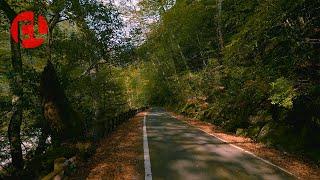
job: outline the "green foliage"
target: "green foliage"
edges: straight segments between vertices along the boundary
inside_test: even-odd
[[[187,115],[219,125],[228,130],[260,140],[270,145],[282,146],[292,151],[307,149],[320,149],[320,137],[319,44],[319,1],[315,0],[306,1],[272,0],[267,1],[249,0],[223,0],[220,12],[217,1],[201,0],[159,0],[155,1],[145,0],[139,2],[140,10],[137,14],[152,22],[144,32],[145,40],[137,41],[133,38],[124,38],[120,29],[122,24],[119,13],[113,5],[95,0],[79,1],[75,0],[59,1],[53,0],[41,6],[24,2],[7,1],[17,12],[23,9],[28,9],[40,12],[50,18],[52,14],[60,13],[62,21],[53,29],[52,60],[61,84],[72,106],[85,121],[87,138],[107,134],[122,119],[126,111],[148,105],[166,106],[174,108]],[[24,91],[23,102],[24,109],[22,131],[29,136],[43,125],[41,102],[39,95],[39,77],[46,63],[47,53],[45,45],[36,50],[22,50]],[[10,62],[9,23],[0,11],[0,74],[0,105],[1,115],[0,122],[1,128],[0,135],[4,136],[8,125],[11,106],[12,76],[12,68]],[[63,155],[68,157],[78,152],[76,148],[66,149],[50,149],[46,152],[52,155],[44,161],[52,162],[53,158]],[[224,48],[220,45],[219,25],[221,29]],[[315,158],[319,151],[309,153]],[[288,139],[298,139],[294,144]]]
[[[218,14],[217,1],[189,1],[179,0],[171,8],[161,14],[160,19],[152,27],[147,39],[137,50],[136,58],[152,65],[142,67],[149,73],[144,74],[147,84],[143,87],[148,103],[173,107],[190,116],[217,124],[232,132],[237,132],[265,142],[269,145],[276,145],[292,151],[298,151],[302,149],[320,147],[320,141],[312,137],[319,137],[320,124],[317,123],[320,116],[318,112],[319,106],[319,94],[317,90],[319,82],[319,44],[319,26],[320,18],[315,7],[320,7],[319,1],[290,1],[286,0],[256,1],[245,0],[245,1],[223,0],[221,14]],[[221,53],[219,48],[218,24],[221,24],[223,40],[225,45]],[[287,146],[288,139],[300,137],[299,142]]]
[[[270,99],[272,104],[276,104],[289,109],[293,107],[293,101],[294,99],[297,95],[292,85],[289,81],[282,77],[282,78],[277,79],[276,81],[271,83],[272,88],[271,95]]]
[[[36,166],[32,167],[37,158],[42,157],[40,153],[33,156],[36,148],[40,144],[38,140],[44,132],[47,125],[43,116],[43,99],[40,99],[39,87],[41,74],[47,63],[49,53],[60,84],[67,97],[68,102],[77,112],[70,112],[67,120],[70,126],[79,128],[68,129],[67,134],[73,136],[71,144],[86,138],[89,142],[94,138],[97,128],[101,128],[100,135],[106,135],[125,119],[130,118],[126,113],[123,117],[123,112],[141,107],[140,98],[133,100],[134,92],[129,92],[128,87],[138,87],[140,80],[132,81],[127,78],[136,76],[123,66],[126,59],[121,59],[117,56],[122,53],[123,49],[130,49],[123,46],[126,42],[118,42],[123,34],[120,30],[122,24],[118,10],[113,4],[92,0],[79,1],[75,0],[59,1],[53,0],[42,4],[36,1],[36,3],[8,1],[9,5],[17,12],[24,10],[32,10],[46,16],[49,22],[59,13],[58,24],[52,28],[53,34],[51,52],[48,51],[46,43],[37,49],[22,49],[23,71],[23,122],[21,128],[22,139],[28,141],[33,137],[35,141],[31,148],[27,148],[24,154],[27,158],[26,169],[33,168],[33,171],[48,170],[55,158],[64,156],[68,157],[78,154],[84,157],[89,157],[85,147],[73,148],[72,146],[68,147],[64,144],[58,147],[46,144],[44,149],[46,154],[40,163],[41,169]],[[9,23],[1,10],[0,13],[0,83],[0,110],[1,116],[0,120],[1,158],[9,158],[9,147],[6,133],[11,115],[11,88],[15,86],[12,80],[12,71],[9,32]],[[77,122],[78,118],[85,121],[85,133],[75,137],[76,133],[82,129]],[[52,142],[54,137],[50,133]],[[41,134],[41,128],[45,129]]]

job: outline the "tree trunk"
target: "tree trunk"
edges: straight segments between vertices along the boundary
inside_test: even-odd
[[[221,60],[224,47],[223,32],[222,34],[221,22],[222,6],[222,1],[224,0],[219,0],[217,1],[218,5],[217,22],[217,27],[216,32],[217,30],[217,36],[219,43],[219,58],[220,64],[222,63]]]
[[[20,45],[16,43],[11,38],[11,46],[12,60],[13,72],[14,76],[12,81],[11,83],[11,87],[13,95],[12,100],[12,117],[11,117],[8,129],[8,136],[10,144],[10,150],[12,161],[12,163],[17,173],[22,171],[23,167],[23,162],[21,144],[21,139],[20,135],[22,119],[22,114],[23,110],[22,103],[23,102],[22,98],[23,94],[22,83],[22,67],[21,54]]]
[[[45,126],[43,126],[42,129],[41,136],[39,138],[39,142],[35,152],[36,155],[42,155],[46,148],[46,141],[49,135],[48,134],[48,130],[49,128]]]
[[[48,124],[50,134],[54,143],[60,143],[70,139],[79,138],[79,136],[83,135],[83,123],[76,112],[72,109],[69,103],[62,87],[61,86],[54,67],[50,60],[48,62],[43,72],[41,77],[40,88],[40,94],[42,98],[42,103],[44,112],[44,116]]]
[[[11,154],[13,169],[14,167],[13,173],[18,177],[21,172],[22,172],[24,164],[22,153],[20,132],[21,128],[23,111],[22,100],[23,95],[22,80],[22,66],[21,51],[19,42],[16,44],[10,36],[11,54],[13,73],[10,84],[13,93],[12,100],[12,116],[9,123],[8,132],[8,137],[10,144],[10,154]],[[13,9],[8,5],[6,1],[0,0],[0,9],[3,10],[6,15],[10,21],[11,24],[16,15]]]
[[[84,124],[78,115],[72,108],[67,98],[63,89],[60,84],[56,71],[51,61],[52,56],[52,52],[51,48],[53,40],[53,30],[57,23],[59,22],[60,16],[59,12],[56,12],[53,18],[49,22],[48,43],[46,48],[48,59],[47,64],[43,71],[41,76],[40,87],[40,96],[41,96],[44,115],[46,122],[44,123],[48,126],[42,128],[43,133],[46,132],[51,135],[52,143],[58,144],[69,139],[78,138],[83,135],[84,129]]]
[[[8,129],[8,137],[10,144],[10,152],[14,169],[14,174],[19,174],[23,168],[23,161],[21,143],[21,139],[20,135],[22,120],[23,109],[22,102],[23,93],[22,82],[22,65],[21,56],[20,45],[16,43],[11,39],[11,47],[12,57],[13,73],[14,75],[11,81],[11,87],[13,95],[12,100],[12,117],[11,117]]]

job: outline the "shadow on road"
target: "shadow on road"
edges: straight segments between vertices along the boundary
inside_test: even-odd
[[[153,179],[190,179],[194,180],[199,179],[203,180],[210,179],[270,179],[274,180],[281,179],[295,179],[291,175],[256,158],[240,150],[233,147],[226,143],[184,123],[173,118],[161,109],[155,108],[149,114],[147,120],[147,128],[150,152]],[[250,142],[236,142],[231,144],[246,143]]]

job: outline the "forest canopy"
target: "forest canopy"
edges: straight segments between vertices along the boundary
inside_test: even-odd
[[[282,150],[304,154],[319,164],[320,153],[319,149],[320,141],[319,136],[320,118],[319,53],[319,29],[320,17],[317,9],[320,5],[318,1],[290,1],[286,0],[266,1],[238,1],[230,0],[204,1],[176,0],[173,6],[167,8],[171,1],[159,1],[155,4],[148,1],[141,2],[143,7],[147,7],[148,13],[157,14],[159,18],[146,35],[147,40],[135,49],[137,59],[144,65],[140,75],[149,83],[144,89],[147,100],[150,104],[169,107],[192,117],[218,125],[231,132],[246,136]]]

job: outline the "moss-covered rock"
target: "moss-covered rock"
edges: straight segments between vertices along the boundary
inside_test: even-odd
[[[247,133],[244,129],[240,128],[239,127],[236,131],[236,135],[242,136],[246,136],[247,134]]]
[[[259,133],[260,133],[261,127],[259,126],[251,126],[250,128],[249,126],[248,133],[248,134],[251,138],[256,139]]]
[[[257,137],[258,140],[261,141],[265,140],[272,131],[272,123],[268,123],[264,125],[261,129]]]

